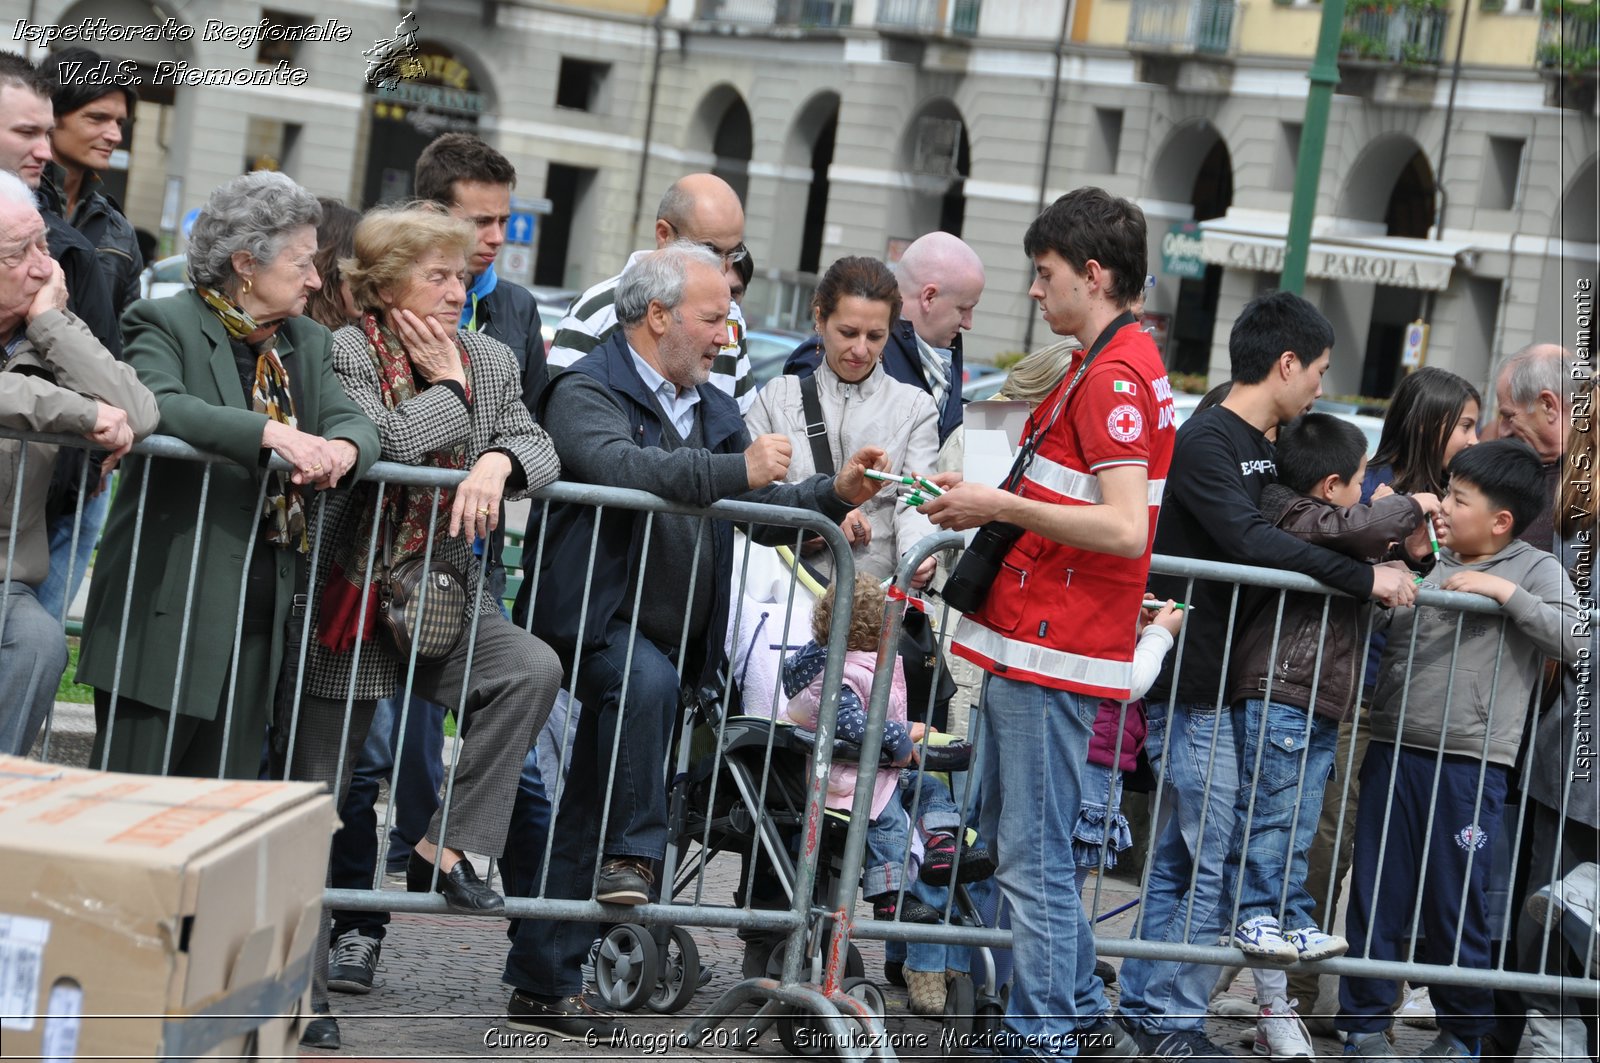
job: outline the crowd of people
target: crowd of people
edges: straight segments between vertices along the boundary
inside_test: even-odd
[[[83,437],[84,448],[0,439],[0,546],[9,560],[0,611],[0,753],[30,752],[67,666],[64,615],[93,559],[76,680],[94,688],[94,767],[129,772],[316,781],[334,793],[344,825],[331,844],[330,887],[370,888],[384,847],[409,886],[466,915],[503,912],[507,895],[637,905],[658,901],[670,827],[666,768],[682,705],[739,681],[748,709],[814,728],[824,661],[844,656],[839,733],[862,740],[875,669],[892,668],[884,764],[873,779],[863,891],[878,919],[937,922],[957,881],[1003,897],[1015,943],[1002,1055],[1229,1056],[1204,1030],[1217,967],[1145,954],[1124,961],[1114,1013],[1081,890],[1143,831],[1121,813],[1124,777],[1153,772],[1152,839],[1134,937],[1175,946],[1229,944],[1255,962],[1257,1050],[1281,1060],[1313,1054],[1301,1013],[1316,1001],[1315,969],[1284,967],[1342,955],[1593,975],[1593,939],[1573,942],[1568,916],[1593,926],[1600,798],[1575,721],[1597,647],[1577,592],[1592,575],[1595,436],[1585,363],[1558,345],[1533,345],[1496,367],[1493,419],[1471,383],[1435,367],[1405,376],[1373,457],[1359,429],[1313,408],[1337,342],[1311,302],[1283,291],[1256,297],[1232,323],[1229,378],[1179,431],[1162,354],[1140,325],[1148,232],[1138,207],[1096,188],[1062,195],[1023,234],[1035,303],[1059,342],[1024,359],[1005,390],[1032,409],[1006,481],[979,484],[948,465],[962,422],[962,343],[986,282],[977,254],[947,232],[916,239],[896,264],[846,256],[818,281],[813,335],[763,389],[751,375],[739,299],[754,275],[738,194],[712,173],[682,176],[660,198],[654,243],[574,300],[547,353],[532,294],[495,274],[517,171],[477,137],[445,133],[418,158],[415,201],[359,212],[268,171],[245,174],[210,192],[187,243],[189,291],[138,302],[140,252],[126,217],[96,186],[134,100],[129,87],[72,82],[0,53],[0,425]],[[879,645],[886,584],[908,552],[936,529],[977,531],[944,587],[963,614],[949,643],[985,674],[973,725],[975,809],[918,763],[946,725],[947,676],[908,616],[900,647]],[[1443,982],[1431,988],[1439,1032],[1427,1057],[1593,1054],[1593,1001]],[[609,1039],[619,1026],[585,991],[593,922],[514,919],[505,969],[510,1026]],[[525,534],[540,547],[506,609],[505,505],[558,480],[643,491],[688,508],[731,498],[807,510],[839,526],[857,577],[837,584],[831,552],[785,528],[568,503],[534,505]],[[327,912],[322,923],[305,1044],[339,1045],[328,992],[372,992],[387,916]],[[807,590],[765,665],[733,633],[777,604],[734,582],[736,559],[762,543]],[[1335,1025],[1350,1055],[1389,1059],[1397,982],[1354,973],[1341,979]],[[913,943],[888,957],[917,1011],[936,1015],[964,950]],[[1151,554],[1299,572],[1341,593],[1294,591],[1151,573]],[[223,460],[140,458],[109,479],[136,441],[158,430]],[[440,488],[372,482],[377,460],[462,474]],[[1477,594],[1497,608],[1468,614],[1417,601],[1419,588]],[[380,781],[392,779],[397,822],[385,843],[372,812]],[[837,765],[828,804],[851,809],[859,769]],[[829,647],[831,615],[843,597],[853,604],[847,646]],[[447,782],[441,754],[447,712],[463,740]],[[1490,884],[1511,892],[1516,925],[1498,926]],[[764,973],[771,942],[750,937],[745,975]],[[502,892],[481,878],[468,853],[499,860]],[[913,589],[932,591],[940,565],[930,556],[913,571]],[[909,500],[882,486],[904,476],[924,486]],[[93,64],[81,48],[50,60]],[[747,867],[753,896],[772,886]]]

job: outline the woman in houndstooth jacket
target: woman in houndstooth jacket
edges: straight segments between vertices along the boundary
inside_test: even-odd
[[[423,555],[432,542],[432,558],[449,562],[463,575],[470,594],[480,586],[479,560],[472,546],[495,528],[502,499],[520,497],[556,479],[560,466],[550,440],[521,403],[518,362],[503,343],[459,328],[466,255],[476,240],[471,226],[433,207],[412,206],[371,212],[355,231],[355,257],[340,264],[363,317],[333,336],[333,366],[346,392],[378,427],[383,460],[469,472],[457,487],[442,491],[436,509],[433,488],[384,487],[376,542],[391,541],[392,563]],[[557,657],[546,644],[505,620],[497,604],[485,592],[468,605],[466,622],[476,624],[476,640],[463,636],[456,651],[442,662],[417,661],[412,681],[415,692],[453,710],[465,736],[448,805],[439,810],[411,859],[408,878],[413,889],[437,889],[455,911],[480,912],[503,909],[503,898],[478,879],[464,852],[501,855],[522,762],[552,705],[562,675]],[[341,802],[377,700],[399,692],[409,663],[376,638],[376,592],[367,578],[367,550],[373,541],[377,485],[356,490],[329,512],[316,586],[317,613],[291,770],[294,778],[334,782]],[[448,811],[449,839],[439,834]]]

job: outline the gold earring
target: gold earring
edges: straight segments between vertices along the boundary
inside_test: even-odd
[[[251,280],[248,278],[244,278],[241,290],[241,295],[247,295],[251,292],[252,284]]]

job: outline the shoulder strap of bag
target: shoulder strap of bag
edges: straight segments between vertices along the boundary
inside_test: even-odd
[[[1057,402],[1048,420],[1042,423],[1036,420],[1032,431],[1022,445],[1007,478],[1002,485],[1002,490],[1015,491],[1027,469],[1031,464],[1039,445],[1060,418],[1080,380],[1101,351],[1121,329],[1137,320],[1131,311],[1124,311],[1103,330],[1089,349],[1061,397]]]
[[[831,475],[836,472],[826,435],[827,429],[821,409],[818,383],[814,373],[800,378],[799,384],[802,403],[802,410],[805,420],[805,433],[812,452],[816,472]]]

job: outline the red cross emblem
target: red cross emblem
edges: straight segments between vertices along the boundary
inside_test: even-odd
[[[1124,404],[1113,409],[1107,419],[1108,432],[1114,440],[1121,442],[1131,442],[1139,438],[1142,432],[1143,424],[1139,411],[1132,405]]]

